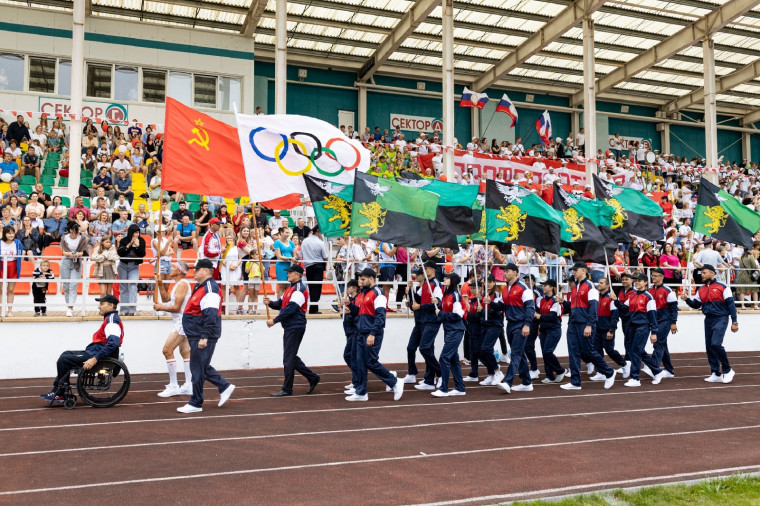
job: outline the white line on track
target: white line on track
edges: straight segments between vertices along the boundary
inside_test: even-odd
[[[347,429],[271,434],[246,436],[167,441],[85,447],[5,453],[0,454],[0,458],[65,453],[96,451],[108,449],[121,449],[162,446],[255,440],[324,435],[346,434],[358,432],[415,429],[442,426],[512,422],[535,420],[556,419],[566,417],[580,417],[642,413],[661,411],[727,407],[732,406],[744,406],[760,404],[759,400],[736,402],[701,404],[601,411],[576,413],[555,413],[548,415],[539,415],[489,419],[459,420],[418,424],[368,427]]]
[[[561,447],[622,441],[655,438],[685,436],[760,429],[760,425],[738,427],[725,427],[709,429],[624,436],[617,436],[602,438],[522,445],[434,453],[374,458],[345,461],[339,461],[253,469],[246,469],[189,475],[169,476],[63,486],[0,492],[0,496],[63,491],[138,484],[221,477],[240,475],[249,475],[263,473],[365,464],[468,455],[510,451],[542,448]]]
[[[457,405],[479,404],[508,402],[522,402],[552,400],[556,399],[563,400],[624,395],[641,395],[696,391],[713,390],[717,391],[714,386],[651,390],[642,391],[620,390],[612,392],[608,391],[590,394],[576,394],[552,396],[536,396],[515,398],[507,395],[500,395],[492,399],[487,399],[468,401],[447,402],[443,403],[437,402],[409,404],[397,403],[371,406],[284,411],[203,416],[186,416],[178,415],[171,418],[139,419],[67,424],[0,428],[0,432],[16,432],[38,430],[74,428],[80,429],[84,426],[93,427],[104,425],[110,426],[149,423],[156,423],[186,421],[193,421],[256,417],[327,413],[354,412],[387,409],[398,409],[432,407],[449,407]],[[720,386],[724,389],[739,389],[760,387],[760,384],[739,385],[732,384]]]

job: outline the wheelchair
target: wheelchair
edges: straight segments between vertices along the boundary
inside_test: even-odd
[[[123,400],[127,394],[130,386],[130,374],[125,364],[118,360],[118,350],[114,355],[102,359],[92,368],[86,371],[81,368],[72,369],[69,374],[76,374],[76,390],[79,396],[87,405],[97,408],[106,408],[114,406]],[[73,392],[71,376],[63,380],[60,387],[63,392],[64,400],[63,404],[66,409],[72,409],[76,408],[77,396]]]

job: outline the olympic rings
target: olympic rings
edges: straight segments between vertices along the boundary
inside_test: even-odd
[[[275,160],[279,168],[286,174],[290,176],[299,176],[309,171],[312,164],[310,160],[305,169],[298,171],[290,171],[281,163],[282,157],[280,152],[284,147],[286,152],[288,144],[292,144],[301,148],[306,153],[306,148],[303,143],[295,139],[286,139],[287,142],[283,141],[277,144],[277,145],[274,149]]]
[[[318,155],[313,159],[319,159],[322,155],[322,144],[320,140],[316,135],[306,132],[294,132],[290,134],[290,138],[294,139],[298,136],[304,136],[309,137],[315,141],[317,147]],[[306,152],[302,153],[298,147],[294,145],[294,151],[299,154],[307,158],[311,158]]]
[[[346,142],[355,151],[356,157],[355,163],[353,165],[344,167],[348,171],[355,169],[360,164],[361,160],[361,155],[357,147],[350,143],[346,139],[336,138],[331,138],[326,144],[325,148],[330,148],[333,143],[339,141]],[[336,161],[337,161],[337,158],[332,158]]]
[[[263,154],[257,147],[254,142],[254,138],[255,134],[266,129],[263,127],[259,127],[252,130],[249,135],[249,142],[252,148],[257,155],[261,158],[266,161],[273,162],[277,161],[275,158],[269,157]],[[283,140],[285,146],[285,150],[281,155],[282,157],[286,156],[289,147],[288,138],[284,135],[280,134]]]
[[[313,157],[318,148],[315,148],[312,152],[310,158],[311,162],[320,174],[330,177],[335,176],[341,173],[346,168],[342,166],[337,170],[333,172],[329,172],[322,169],[317,165],[315,161],[319,156]],[[334,151],[328,148],[323,148],[323,151],[327,153],[329,157],[335,160],[336,155]]]

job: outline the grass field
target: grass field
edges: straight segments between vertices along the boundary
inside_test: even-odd
[[[712,479],[691,485],[679,485],[650,487],[630,492],[619,490],[601,494],[581,495],[567,498],[557,501],[547,501],[543,500],[513,503],[522,506],[542,506],[546,505],[559,506],[670,506],[678,505],[705,506],[721,505],[740,506],[760,505],[760,474],[750,476],[733,476],[725,478]]]

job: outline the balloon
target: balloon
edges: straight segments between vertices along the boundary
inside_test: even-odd
[[[0,180],[1,180],[6,183],[11,181],[12,177],[12,174],[8,173],[2,173],[4,174],[0,175]]]
[[[439,178],[440,181],[446,182],[447,180],[447,176],[444,174],[442,174]]]

